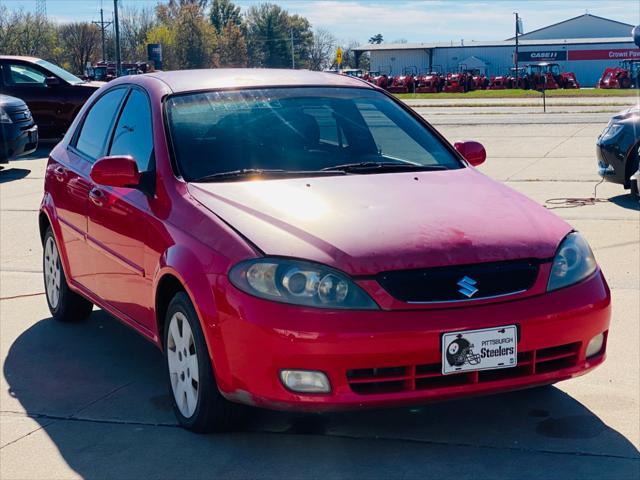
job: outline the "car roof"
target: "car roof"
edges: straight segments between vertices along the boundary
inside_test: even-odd
[[[42,59],[39,59],[41,58],[26,56],[20,56],[4,55],[0,55],[0,60],[16,60],[34,63]]]
[[[369,84],[359,79],[343,75],[305,70],[277,69],[258,69],[241,68],[237,69],[212,69],[169,71],[160,71],[141,75],[156,78],[164,82],[175,93],[204,90],[246,88],[276,87],[289,86],[319,86],[375,88]]]

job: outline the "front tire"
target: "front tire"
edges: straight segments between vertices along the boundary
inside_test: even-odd
[[[181,426],[189,430],[199,433],[221,432],[230,430],[233,424],[235,406],[219,393],[207,347],[197,314],[187,294],[181,291],[171,300],[166,316],[164,338],[166,364],[170,395],[172,400],[175,415]]]
[[[86,319],[91,313],[93,308],[93,304],[78,294],[69,289],[62,266],[58,248],[51,227],[48,228],[45,234],[43,253],[43,273],[47,303],[52,317],[56,320],[66,322],[77,322]]]

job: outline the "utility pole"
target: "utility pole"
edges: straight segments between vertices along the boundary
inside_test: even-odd
[[[112,22],[105,22],[103,15],[103,10],[101,7],[100,12],[100,21],[93,21],[92,23],[99,26],[101,32],[102,48],[102,59],[105,63],[107,61],[106,54],[105,35],[106,29],[110,26]]]
[[[295,69],[295,63],[294,48],[294,44],[293,29],[291,29],[290,33],[291,51],[292,69]]]
[[[115,44],[116,66],[116,77],[121,76],[121,61],[120,38],[119,26],[118,15],[118,0],[114,0],[114,14],[115,36],[115,40],[116,46]]]
[[[518,88],[519,81],[518,54],[518,49],[519,45],[518,38],[518,34],[520,29],[519,24],[519,16],[517,12],[514,12],[515,16],[515,73],[515,87]]]

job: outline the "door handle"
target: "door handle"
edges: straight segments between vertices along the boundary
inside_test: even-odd
[[[104,201],[105,195],[103,191],[97,188],[92,188],[89,193],[89,199],[96,205],[100,207],[104,206]]]

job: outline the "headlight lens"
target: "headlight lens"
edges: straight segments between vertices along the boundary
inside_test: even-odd
[[[4,109],[0,108],[0,123],[3,123],[8,124],[13,123],[10,117]]]
[[[623,129],[623,125],[621,124],[609,124],[605,129],[601,135],[600,140],[602,141],[606,141],[613,138],[614,137]]]
[[[596,271],[597,265],[594,256],[586,240],[578,232],[573,232],[566,236],[560,245],[555,255],[547,287],[547,291],[555,290],[578,282],[584,279]]]
[[[265,257],[242,262],[233,267],[229,273],[230,282],[244,292],[262,298],[292,304],[323,308],[354,309],[362,309],[367,310],[378,309],[377,304],[354,282],[344,274],[328,267],[310,262],[286,259]]]

